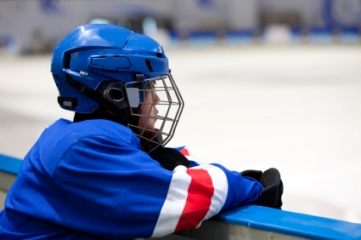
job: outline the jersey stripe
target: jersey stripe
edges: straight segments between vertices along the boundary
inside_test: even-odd
[[[152,236],[153,237],[160,237],[169,234],[173,232],[177,225],[182,212],[186,203],[188,193],[187,191],[189,187],[191,181],[191,177],[186,172],[187,168],[184,166],[177,166],[174,170],[173,177],[170,184],[167,196],[162,208],[154,230]]]
[[[214,193],[212,197],[210,208],[207,214],[204,219],[205,220],[210,218],[219,213],[220,211],[223,207],[227,198],[228,194],[228,180],[226,174],[219,168],[213,165],[207,165],[203,166],[198,166],[200,167],[208,171],[208,172],[212,178],[212,182],[214,187]],[[197,168],[199,167],[194,167]]]
[[[180,152],[181,153],[185,156],[188,157],[190,156],[189,151],[188,152],[187,147],[186,149],[185,147],[181,149]]]
[[[160,214],[153,232],[152,237],[160,237],[176,231],[198,227],[205,220],[217,214],[222,208],[226,200],[228,192],[228,182],[225,173],[219,168],[213,165],[203,165],[188,169],[182,165],[175,168],[166,199],[161,210]]]
[[[211,200],[214,192],[214,190],[211,177],[206,170],[200,169],[188,169],[187,172],[192,178],[188,191],[187,201],[175,231],[178,231],[197,227],[204,218],[208,212],[211,204]]]
[[[181,153],[189,160],[195,161],[194,160],[190,153],[186,147],[183,147],[176,149]]]

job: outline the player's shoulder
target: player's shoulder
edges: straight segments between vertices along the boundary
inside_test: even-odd
[[[134,144],[136,144],[138,140],[135,134],[128,128],[120,124],[107,120],[100,119],[92,120],[87,120],[79,122],[73,122],[69,120],[63,119],[59,119],[47,127],[44,133],[47,139],[60,140],[58,141],[65,140],[68,142],[74,142],[79,141],[83,139],[94,138],[101,138],[108,139],[114,142],[128,142]]]

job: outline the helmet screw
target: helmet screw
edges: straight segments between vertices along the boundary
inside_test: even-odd
[[[87,77],[88,75],[88,73],[83,71],[80,71],[80,75],[84,77]]]

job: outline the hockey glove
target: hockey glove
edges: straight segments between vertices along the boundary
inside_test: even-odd
[[[253,178],[260,182],[264,188],[261,192],[260,196],[258,200],[254,202],[254,204],[269,207],[281,209],[282,205],[283,183],[279,171],[275,168],[270,168],[264,172],[257,170],[246,170],[240,173],[244,176]]]
[[[173,171],[175,167],[179,166],[177,165],[182,165],[188,168],[192,166],[188,159],[181,153],[173,148],[160,147],[149,153],[150,156],[161,164],[163,168]]]

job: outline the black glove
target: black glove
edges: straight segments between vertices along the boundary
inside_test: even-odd
[[[261,192],[259,199],[254,202],[254,204],[269,207],[281,209],[282,205],[283,183],[279,171],[275,168],[270,168],[264,172],[257,170],[246,170],[240,173],[244,176],[253,178],[260,182],[264,188]]]
[[[181,153],[173,148],[159,147],[153,151],[148,154],[152,157],[152,158],[160,163],[163,167],[164,168],[173,171],[175,167],[179,166],[177,165],[182,165],[188,168],[192,166],[188,159]]]

